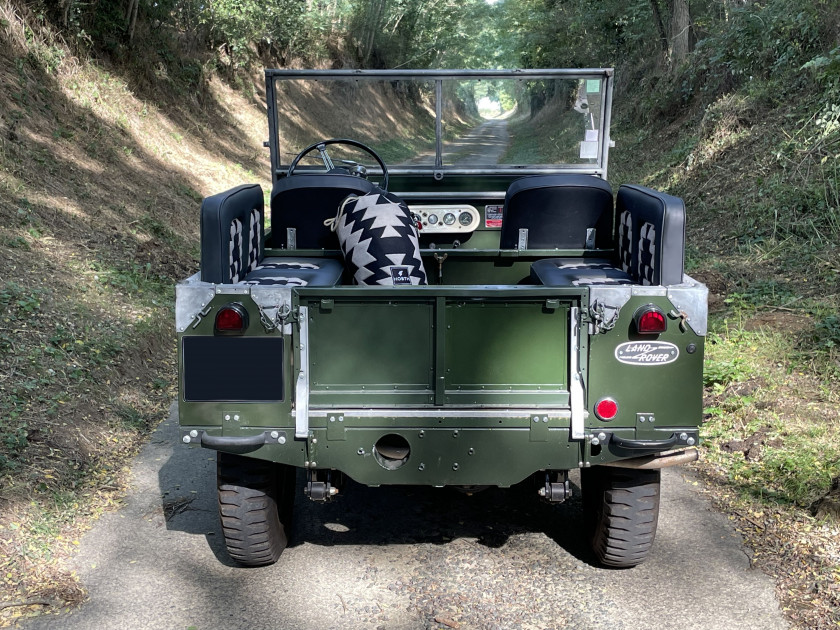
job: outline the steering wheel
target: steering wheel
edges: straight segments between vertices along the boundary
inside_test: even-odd
[[[295,169],[302,158],[312,151],[316,149],[320,152],[320,156],[323,161],[327,173],[333,172],[337,170],[327,152],[326,147],[330,145],[339,144],[352,146],[362,150],[369,154],[378,164],[382,170],[384,182],[381,188],[387,191],[388,187],[389,177],[388,169],[379,155],[372,149],[363,143],[350,139],[328,139],[312,144],[301,151],[294,159],[290,165],[287,173],[287,177],[291,177],[294,173]]]

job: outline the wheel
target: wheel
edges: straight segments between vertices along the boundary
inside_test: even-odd
[[[219,452],[217,458],[217,481],[219,510],[224,537],[229,555],[234,561],[247,566],[261,566],[275,563],[288,544],[288,528],[290,524],[295,486],[295,469],[290,466],[277,464],[226,453]]]
[[[375,160],[382,170],[383,176],[383,184],[379,187],[387,192],[389,181],[389,173],[387,167],[382,159],[373,149],[362,143],[351,139],[330,139],[320,141],[307,147],[298,153],[290,165],[287,172],[287,177],[293,176],[296,168],[301,159],[310,152],[316,149],[319,151],[327,173],[340,172],[351,174],[350,169],[342,167],[336,169],[326,150],[327,146],[339,144],[353,146],[366,152]],[[355,162],[346,161],[346,163],[358,166]]]
[[[599,561],[606,566],[625,568],[636,566],[646,559],[655,538],[659,512],[661,471],[617,468],[600,466],[581,470],[581,479],[584,515],[588,530],[591,534],[591,546]]]

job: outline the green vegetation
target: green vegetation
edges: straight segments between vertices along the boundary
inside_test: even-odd
[[[839,567],[822,550],[838,525],[812,516],[840,473],[836,387],[840,376],[840,183],[840,55],[836,1],[642,0],[514,0],[441,3],[430,0],[336,0],[329,2],[286,0],[122,0],[111,2],[0,0],[2,89],[0,95],[0,549],[4,602],[38,594],[71,603],[85,596],[61,564],[86,522],[120,497],[125,463],[173,400],[172,285],[197,268],[197,205],[203,196],[246,181],[265,181],[267,167],[259,69],[263,65],[299,67],[617,67],[610,180],[655,186],[685,198],[689,213],[687,271],[710,286],[711,328],[707,350],[703,474],[720,506],[736,518],[760,567],[775,575],[790,619],[803,628],[835,627],[840,593]],[[510,124],[512,143],[505,160],[525,159],[535,145],[541,155],[553,155],[567,129],[549,129],[518,111]],[[431,130],[421,116],[405,117],[399,133],[373,143],[392,162],[429,143]],[[494,93],[490,82],[480,96],[497,97],[504,112],[514,108],[514,95]],[[27,608],[0,611],[0,625]],[[457,112],[466,126],[478,112]]]

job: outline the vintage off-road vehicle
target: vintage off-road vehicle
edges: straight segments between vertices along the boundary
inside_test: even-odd
[[[585,520],[598,560],[622,568],[640,563],[650,550],[657,527],[661,468],[696,459],[702,395],[702,368],[707,321],[707,289],[684,273],[684,205],[680,199],[637,185],[622,185],[615,195],[606,180],[613,78],[611,69],[505,71],[265,71],[272,187],[267,199],[259,185],[244,185],[203,200],[200,219],[201,271],[177,285],[176,321],[180,361],[179,411],[182,442],[218,451],[218,498],[229,555],[244,565],[274,563],[285,547],[293,497],[298,488],[314,501],[326,501],[338,494],[345,476],[365,485],[396,484],[461,487],[511,486],[532,477],[543,500],[560,503],[570,496],[569,470],[580,468]],[[305,470],[305,486],[297,488],[297,469]]]

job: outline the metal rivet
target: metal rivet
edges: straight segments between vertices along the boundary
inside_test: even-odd
[[[423,438],[425,435],[425,431],[423,431],[421,430],[418,435],[419,438]]]
[[[425,467],[425,465],[424,463],[420,463],[418,467],[419,472],[420,471],[424,471]]]
[[[270,434],[271,438],[276,439],[279,437],[279,432],[276,431],[272,431]]]
[[[471,448],[468,451],[468,453],[469,455],[473,455],[475,451],[473,450],[475,449]]]
[[[312,438],[312,444],[317,444],[317,440],[316,438]]]
[[[459,432],[458,430],[454,430],[452,436],[454,437],[452,438],[457,438],[459,434]]]
[[[316,467],[317,465],[318,464],[314,461],[313,460],[310,464],[310,467]]]
[[[357,452],[358,455],[364,455],[365,452],[363,448],[359,448]]]
[[[459,464],[458,463],[454,463],[452,467],[453,470],[456,471],[458,470],[459,466]]]
[[[189,434],[191,438],[195,438],[198,437],[198,431],[196,430],[191,430]]]

